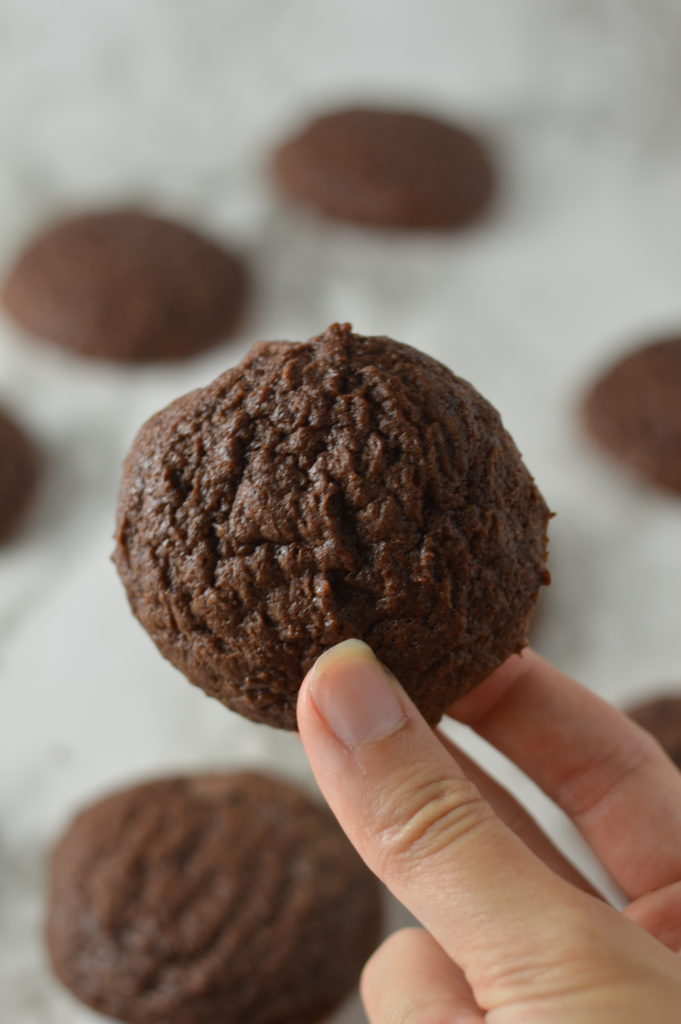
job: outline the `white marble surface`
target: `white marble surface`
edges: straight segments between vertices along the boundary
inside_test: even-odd
[[[119,463],[138,425],[162,404],[233,363],[256,338],[306,338],[336,319],[350,319],[359,331],[392,334],[444,360],[497,404],[553,508],[553,584],[537,640],[542,650],[615,702],[681,676],[681,502],[649,490],[591,451],[576,426],[574,411],[585,379],[618,348],[653,330],[681,324],[681,7],[673,0],[475,0],[347,0],[324,3],[307,0],[0,0],[0,274],[26,236],[55,214],[90,204],[142,199],[243,245],[258,273],[258,293],[251,316],[237,340],[183,367],[133,370],[90,365],[28,342],[4,319],[0,321],[0,395],[32,428],[44,448],[48,473],[31,522],[20,541],[0,553],[0,1024],[85,1024],[99,1019],[72,1001],[46,970],[40,935],[44,857],[51,841],[77,806],[108,788],[161,770],[250,763],[274,767],[310,782],[296,739],[242,721],[194,690],[162,659],[131,617],[108,556]],[[366,97],[424,104],[478,122],[494,142],[505,188],[494,214],[478,231],[436,239],[374,235],[321,225],[285,209],[270,192],[263,169],[270,144],[308,111],[332,101]],[[464,741],[507,779],[578,862],[596,870],[560,815],[517,773],[465,735]],[[355,1001],[336,1017],[347,1024],[364,1019]]]

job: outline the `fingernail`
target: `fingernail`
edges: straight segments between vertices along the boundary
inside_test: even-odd
[[[344,745],[353,748],[386,738],[402,727],[408,720],[395,692],[395,685],[369,646],[361,641],[353,639],[339,644],[322,654],[311,669],[308,679],[309,692],[319,712],[331,730]]]

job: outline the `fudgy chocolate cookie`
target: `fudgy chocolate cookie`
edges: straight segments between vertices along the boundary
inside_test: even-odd
[[[54,851],[46,938],[56,975],[83,1001],[101,1012],[131,1024],[310,1024],[323,1018],[355,986],[361,968],[379,939],[381,913],[379,884],[361,862],[329,812],[283,781],[252,773],[165,779],[126,789],[89,807],[76,818]]]
[[[584,402],[584,418],[590,434],[606,450],[658,485],[672,491],[681,492],[681,337],[672,337],[641,347],[618,361],[605,372],[591,389]]]
[[[547,508],[496,411],[469,385],[432,358],[388,338],[352,335],[350,325],[335,325],[308,343],[260,343],[242,362],[209,385],[174,402],[143,426],[126,461],[119,499],[115,560],[132,608],[161,650],[191,681],[250,719],[293,730],[297,692],[304,674],[324,649],[352,636],[365,640],[403,683],[430,723],[437,722],[448,705],[487,676],[501,661],[524,646],[529,618],[545,573]]]
[[[27,511],[37,483],[39,459],[35,447],[21,428],[6,414],[0,411],[0,543],[9,539],[19,527]]]
[[[279,149],[274,158],[274,172],[283,190],[295,199],[312,206],[329,216],[368,225],[431,229],[457,227],[478,218],[490,202],[493,191],[493,170],[487,151],[477,137],[455,125],[417,113],[369,109],[350,109],[321,116]]]
[[[629,716],[641,726],[653,735],[676,765],[681,769],[681,694],[660,696],[635,706],[628,710]]]
[[[84,355],[118,361],[169,360],[191,356],[232,333],[242,314],[247,288],[247,274],[241,259],[187,228],[141,211],[120,210],[79,216],[60,223],[35,239],[20,257],[4,285],[2,296],[7,311],[28,331]]]

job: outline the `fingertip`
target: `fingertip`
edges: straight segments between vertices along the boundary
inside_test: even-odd
[[[449,1021],[459,1024],[482,1024],[482,1016],[463,972],[446,954],[434,938],[421,928],[404,928],[389,936],[368,961],[360,980],[360,991],[363,1002],[371,1021],[408,1021],[417,1020],[423,1024],[432,1024]]]
[[[343,642],[324,652],[315,663],[306,678],[301,699],[301,715],[305,715],[311,703],[331,735],[345,747],[353,749],[385,739],[403,726],[407,719],[402,688],[375,656],[370,647],[360,640],[352,639]]]
[[[296,710],[296,716],[299,735],[305,747],[307,737],[311,736],[317,731],[324,728],[324,722],[320,715],[311,693],[311,680],[314,669],[314,665],[304,676],[297,695]]]
[[[310,701],[308,687],[308,679],[309,673],[307,673],[303,679],[297,694],[296,703],[296,717],[299,734],[303,732],[309,713]]]

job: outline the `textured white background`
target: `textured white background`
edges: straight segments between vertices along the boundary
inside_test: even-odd
[[[144,201],[241,244],[256,269],[258,295],[239,339],[183,367],[128,369],[86,364],[28,341],[6,320],[0,321],[0,395],[32,428],[45,451],[46,479],[30,525],[18,543],[0,552],[0,1023],[5,1024],[83,1024],[99,1019],[77,1005],[49,976],[40,941],[44,858],[50,842],[76,807],[105,790],[153,772],[247,763],[266,765],[310,781],[296,738],[246,723],[201,695],[164,662],[132,618],[108,557],[119,464],[140,422],[161,405],[230,365],[258,338],[306,339],[336,319],[350,319],[360,332],[387,333],[440,357],[497,404],[557,516],[552,525],[554,586],[547,596],[535,642],[544,652],[615,702],[680,679],[681,502],[649,490],[591,451],[579,433],[574,410],[585,380],[617,350],[652,331],[681,325],[681,4],[659,0],[400,0],[193,0],[0,0],[0,274],[27,236],[56,214],[96,203]],[[478,123],[494,145],[504,187],[493,216],[479,229],[460,236],[404,238],[330,227],[286,209],[273,195],[264,172],[270,146],[310,111],[354,98],[419,104]],[[566,823],[518,773],[464,737],[528,802],[550,830],[584,866],[589,860]],[[363,1018],[354,1002],[336,1018],[350,1024]]]

